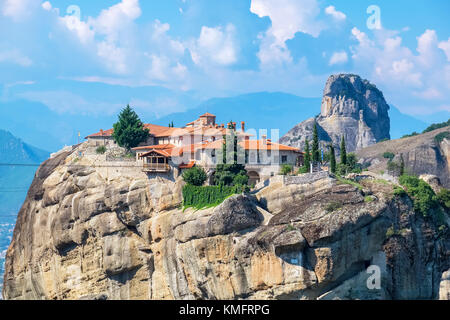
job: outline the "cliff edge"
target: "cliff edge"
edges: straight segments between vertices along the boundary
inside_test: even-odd
[[[450,240],[448,226],[441,230],[429,219],[413,212],[411,198],[393,195],[394,185],[360,174],[353,183],[339,181],[325,173],[288,177],[276,176],[251,193],[232,196],[216,207],[203,210],[180,209],[182,179],[168,176],[148,176],[130,162],[109,162],[100,155],[80,156],[86,146],[82,144],[48,160],[39,168],[17,220],[12,242],[7,252],[3,294],[5,299],[439,299],[449,299]]]

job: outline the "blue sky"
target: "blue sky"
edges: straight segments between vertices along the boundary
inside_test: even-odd
[[[450,114],[450,25],[448,21],[450,1],[302,0],[181,0],[167,1],[145,0],[106,0],[102,1],[76,0],[41,1],[37,0],[0,0],[0,103],[20,100],[43,103],[51,110],[58,113],[98,115],[115,113],[128,102],[139,109],[151,110],[156,118],[193,107],[209,98],[264,91],[279,91],[306,97],[320,97],[327,77],[332,73],[347,72],[356,73],[369,80],[382,90],[388,102],[398,107],[402,112],[422,118],[438,115],[444,118]],[[372,14],[366,11],[371,4],[380,8],[380,28],[369,28],[367,21]]]

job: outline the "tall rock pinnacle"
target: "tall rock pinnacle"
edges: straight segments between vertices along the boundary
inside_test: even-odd
[[[319,136],[321,141],[325,143],[332,143],[338,148],[342,134],[345,137],[348,151],[355,151],[376,143],[381,140],[390,138],[390,122],[388,113],[389,107],[385,100],[381,91],[368,81],[361,79],[358,75],[348,74],[340,74],[336,75],[331,75],[327,81],[324,90],[320,114],[315,118],[309,119],[299,124],[293,128],[284,136],[280,140],[281,143],[303,148],[305,138],[312,139],[312,129],[315,120],[319,128]]]

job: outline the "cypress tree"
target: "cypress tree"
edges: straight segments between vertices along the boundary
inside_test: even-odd
[[[305,149],[304,166],[309,172],[310,167],[311,157],[310,153],[309,142],[307,138],[306,137],[305,144]]]
[[[331,145],[329,146],[330,150],[330,169],[332,173],[335,173],[336,171],[336,164],[335,151],[333,145]]]
[[[317,125],[315,122],[314,124],[313,135],[312,154],[312,160],[315,162],[319,162],[320,160],[319,140],[318,137]]]
[[[344,165],[348,164],[347,163],[347,157],[346,148],[345,139],[343,135],[342,136],[340,148],[341,150],[340,158],[341,162],[340,163]]]

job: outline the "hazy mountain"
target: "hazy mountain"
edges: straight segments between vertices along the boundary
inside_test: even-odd
[[[33,178],[35,170],[40,163],[49,157],[49,153],[25,143],[20,139],[15,137],[9,131],[0,130],[0,215],[15,213],[18,211],[25,197],[28,188]]]
[[[135,108],[144,122],[166,125],[173,121],[176,126],[182,126],[206,112],[216,114],[218,123],[226,123],[231,120],[236,122],[245,121],[247,128],[264,128],[269,129],[280,128],[280,137],[297,124],[320,113],[321,98],[303,98],[295,95],[278,92],[273,93],[265,92],[260,92],[225,98],[216,98],[210,99],[192,108],[197,103],[187,104],[187,110],[159,118],[150,110]],[[95,115],[83,113],[76,114],[68,113],[59,113],[50,109],[42,103],[25,100],[17,100],[6,102],[0,102],[0,127],[23,139],[34,146],[53,152],[59,150],[65,145],[76,144],[78,140],[77,133],[81,131],[81,139],[91,133],[110,128],[117,119],[117,114],[100,114]],[[414,131],[420,132],[429,124],[407,115],[400,113],[396,108],[391,106],[389,113],[391,120],[391,137],[396,138]]]
[[[0,130],[0,293],[2,288],[3,277],[4,259],[7,248],[11,240],[12,232],[15,223],[16,215],[20,208],[25,198],[28,189],[38,165],[34,166],[32,164],[39,164],[49,157],[49,153],[32,146],[15,137],[9,131]],[[24,165],[32,165],[30,166],[22,166]]]
[[[391,125],[390,129],[391,139],[397,139],[401,137],[406,134],[409,134],[415,131],[419,133],[429,126],[429,123],[420,120],[411,116],[401,113],[398,109],[391,105],[390,106],[389,116],[391,121]]]
[[[157,124],[166,125],[173,120],[175,126],[183,126],[205,112],[211,113],[217,116],[216,120],[219,124],[231,121],[236,122],[240,128],[240,121],[246,121],[246,129],[267,129],[270,136],[270,129],[280,129],[280,137],[299,121],[316,115],[320,110],[321,98],[304,98],[294,95],[278,92],[271,93],[266,92],[246,94],[227,98],[216,98],[210,99],[204,102],[197,107],[181,113],[176,113],[157,120]]]

